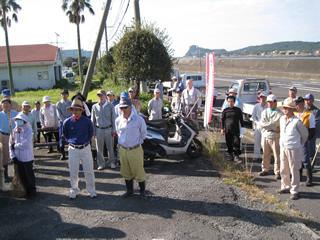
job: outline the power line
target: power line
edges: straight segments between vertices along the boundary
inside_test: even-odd
[[[127,12],[130,2],[130,0],[128,0],[128,3],[126,9],[120,22],[118,26],[116,31],[110,39],[107,40],[110,41],[111,41],[117,33],[122,22]]]

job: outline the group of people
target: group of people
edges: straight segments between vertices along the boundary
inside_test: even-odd
[[[57,149],[61,154],[60,160],[69,159],[70,181],[70,199],[75,199],[79,193],[78,180],[80,161],[84,172],[86,183],[86,188],[91,198],[97,197],[95,186],[95,179],[93,167],[93,161],[92,146],[96,146],[98,170],[104,170],[105,166],[104,151],[106,146],[108,154],[107,167],[116,168],[116,153],[120,158],[121,168],[120,173],[125,179],[127,190],[121,197],[125,198],[133,195],[133,178],[139,183],[141,200],[146,201],[145,186],[146,176],[143,166],[143,152],[141,144],[146,136],[146,125],[144,119],[138,115],[142,110],[142,102],[136,95],[135,88],[129,88],[129,91],[120,93],[120,102],[116,102],[114,92],[101,89],[97,93],[98,102],[94,104],[88,102],[80,92],[68,100],[69,94],[68,90],[61,90],[61,99],[56,105],[52,105],[50,96],[45,96],[41,99],[44,106],[40,107],[40,102],[36,101],[34,110],[30,111],[31,107],[30,103],[25,100],[22,104],[22,112],[17,103],[11,100],[10,90],[6,89],[2,91],[2,96],[0,118],[0,152],[0,192],[5,190],[4,180],[10,181],[8,174],[8,166],[10,159],[16,164],[18,164],[19,174],[27,193],[27,197],[33,197],[36,193],[35,176],[33,170],[34,155],[33,150],[33,143],[40,142],[39,130],[43,131],[48,147],[48,153],[53,153],[53,145],[57,145]],[[159,98],[159,91],[155,91],[155,97],[150,102],[150,118],[159,117],[157,110],[162,108],[162,102]],[[68,156],[65,151],[65,145],[68,145]],[[52,143],[53,136],[55,136],[56,142]]]
[[[313,170],[312,161],[314,157],[316,149],[316,138],[320,136],[320,112],[318,108],[313,105],[314,100],[314,96],[310,93],[302,97],[297,95],[297,88],[293,85],[289,90],[289,97],[284,100],[281,104],[278,104],[277,97],[273,94],[269,95],[263,92],[259,96],[260,102],[255,105],[253,110],[252,117],[255,126],[254,141],[254,156],[253,161],[257,161],[262,160],[260,176],[265,176],[269,175],[271,153],[273,153],[274,161],[274,170],[275,178],[281,181],[281,188],[276,192],[280,194],[291,193],[290,197],[293,201],[299,198],[299,187],[304,167],[306,170],[307,179],[305,185],[309,187],[313,185],[312,180]],[[231,160],[239,161],[239,156],[241,152],[240,142],[244,132],[242,114],[242,104],[236,95],[236,89],[231,89],[226,101],[228,105],[223,105],[224,109],[222,113],[221,130],[221,134],[225,135],[228,152]],[[263,152],[261,158],[261,147]]]

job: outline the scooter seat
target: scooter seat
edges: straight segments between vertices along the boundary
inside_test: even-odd
[[[148,129],[154,132],[159,134],[164,137],[164,138],[167,142],[169,134],[169,130],[167,129],[162,129],[164,128],[160,129],[152,127],[148,127]]]
[[[160,129],[167,128],[167,127],[166,123],[162,122],[149,122],[151,121],[147,122],[147,126],[148,125],[152,127]]]

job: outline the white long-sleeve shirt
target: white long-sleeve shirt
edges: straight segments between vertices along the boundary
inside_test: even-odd
[[[154,98],[150,100],[148,104],[148,108],[149,120],[162,119],[162,112],[163,100],[160,98],[157,100]]]
[[[296,149],[302,146],[306,141],[308,137],[308,131],[306,127],[304,126],[302,121],[297,117],[293,115],[290,119],[287,120],[287,118],[284,114],[280,119],[280,147],[283,148],[292,149]]]
[[[256,103],[254,107],[252,113],[252,118],[256,125],[257,126],[259,126],[259,123],[261,119],[261,114],[264,109],[268,108],[267,102],[264,107],[263,105],[262,107],[261,103]]]
[[[24,162],[28,162],[34,160],[33,147],[32,135],[32,131],[28,123],[25,124],[19,127],[15,127],[12,132],[14,141],[14,152],[11,147],[12,143],[12,139],[10,136],[9,141],[9,146],[10,158],[12,158],[17,157],[19,161]],[[18,132],[18,128],[20,128],[22,132]]]

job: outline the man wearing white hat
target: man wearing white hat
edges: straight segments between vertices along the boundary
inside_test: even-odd
[[[263,92],[262,92],[259,97],[260,99],[260,103],[255,104],[252,114],[252,118],[255,125],[254,140],[255,140],[254,147],[254,157],[253,161],[257,161],[260,159],[261,139],[261,129],[260,125],[261,115],[262,111],[268,107],[267,103],[266,102],[267,94]]]
[[[41,128],[44,129],[50,127],[51,127],[55,130],[58,130],[58,119],[57,115],[56,106],[51,104],[51,98],[48,96],[44,96],[41,102],[45,104],[43,106],[40,110],[40,116]],[[44,136],[46,140],[46,142],[51,142],[52,140],[52,135],[54,134],[57,144],[59,141],[59,132],[55,131],[56,132],[44,132]],[[47,153],[51,153],[53,152],[53,148],[51,145]],[[59,145],[57,148],[59,149]]]
[[[33,139],[32,135],[32,131],[27,119],[26,115],[20,112],[17,116],[13,118],[15,122],[16,127],[12,130],[12,139],[11,136],[9,140],[10,152],[10,158],[13,159],[14,164],[18,164],[18,170],[20,179],[26,190],[27,195],[28,199],[34,197],[36,193],[36,183],[35,176],[33,170],[33,163],[34,159],[32,139]]]
[[[114,92],[110,90],[110,91],[107,92],[107,100],[111,103],[112,103],[114,107],[119,104],[116,100],[115,98],[115,94]]]
[[[263,138],[262,142],[263,151],[262,168],[262,172],[259,173],[259,176],[265,176],[269,175],[270,162],[271,156],[271,152],[273,152],[274,160],[274,173],[276,179],[280,179],[280,147],[279,143],[280,133],[280,117],[284,114],[277,106],[277,101],[275,95],[272,94],[267,97],[268,108],[262,111],[260,123]]]
[[[85,109],[81,100],[76,98],[75,98],[72,103],[70,107],[67,107],[67,110],[72,112],[72,116],[66,119],[63,123],[62,129],[64,141],[65,139],[69,144],[68,152],[69,158],[70,182],[71,186],[69,199],[75,199],[79,193],[80,190],[78,185],[79,175],[78,177],[79,171],[80,159],[82,162],[82,164],[86,182],[86,188],[91,198],[97,197],[95,189],[95,178],[93,168],[93,162],[91,150],[90,141],[94,133],[93,125],[91,120],[89,118],[82,116],[82,112],[86,110]]]
[[[284,104],[278,108],[283,109],[284,115],[280,119],[280,147],[281,151],[280,155],[281,163],[281,167],[280,171],[281,175],[281,188],[276,192],[280,194],[285,193],[291,193],[290,199],[294,200],[298,200],[299,196],[300,175],[299,171],[301,167],[302,146],[306,141],[308,137],[308,130],[300,119],[293,114],[296,109],[296,103],[290,99],[286,99],[283,103]],[[292,177],[290,183],[290,173]]]
[[[149,119],[150,120],[162,119],[162,111],[163,101],[160,97],[160,89],[156,88],[154,91],[154,95],[155,97],[149,101],[148,105],[148,109]]]
[[[159,89],[160,91],[160,97],[163,101],[163,87],[162,80],[159,80],[157,84],[155,85],[155,89]]]
[[[243,112],[243,104],[240,98],[237,97],[237,89],[233,88],[231,88],[230,90],[229,88],[228,96],[234,96],[235,98],[235,105],[233,106],[240,108]],[[221,110],[223,111],[224,109],[228,107],[227,97],[226,97]]]
[[[22,104],[22,108],[23,114],[25,114],[27,118],[33,132],[33,140],[34,144],[36,142],[36,138],[38,133],[37,129],[37,125],[35,117],[30,111],[31,107],[30,103],[28,101],[24,101]]]

